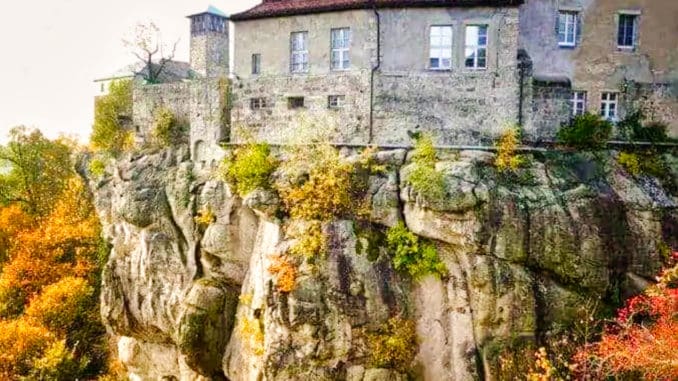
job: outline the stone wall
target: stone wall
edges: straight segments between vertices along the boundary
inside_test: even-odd
[[[490,140],[497,136],[507,124],[517,124],[519,99],[519,84],[517,67],[518,11],[514,8],[457,8],[451,9],[412,9],[386,10],[382,12],[382,37],[383,45],[382,70],[375,83],[374,126],[374,143],[381,144],[409,143],[408,132],[423,131],[431,133],[438,144],[474,144]],[[429,53],[429,30],[431,25],[453,25],[453,58],[452,69],[448,71],[436,71],[428,69]],[[487,68],[483,70],[469,70],[464,67],[464,26],[470,24],[485,24],[489,25],[488,36]]]
[[[137,140],[141,142],[148,142],[151,138],[151,133],[154,123],[156,111],[161,108],[169,108],[178,120],[190,127],[189,139],[192,159],[200,165],[213,166],[222,155],[219,145],[222,140],[227,140],[229,135],[228,116],[224,115],[226,98],[228,93],[228,81],[224,79],[212,78],[193,80],[189,82],[151,85],[135,84],[133,91],[134,104],[133,109],[133,121],[137,134]]]
[[[352,71],[318,76],[268,76],[254,77],[235,82],[232,113],[233,133],[231,141],[240,142],[250,139],[263,140],[276,143],[283,143],[291,140],[304,123],[321,124],[332,141],[344,143],[366,143],[369,137],[370,71]],[[342,108],[328,109],[328,99],[330,95],[345,95],[345,104]],[[288,98],[297,96],[304,97],[304,108],[289,109]],[[252,97],[261,97],[265,99],[266,107],[262,109],[251,109],[250,104]]]
[[[528,77],[525,82],[523,103],[524,117],[523,128],[524,138],[533,142],[541,140],[553,140],[559,128],[570,121],[572,113],[572,107],[570,99],[572,90],[569,81],[557,80],[550,80]]]
[[[228,27],[225,33],[210,32],[206,32],[202,34],[191,36],[190,47],[190,57],[192,70],[202,77],[211,78],[217,78],[227,76],[229,72],[229,64],[230,56]]]

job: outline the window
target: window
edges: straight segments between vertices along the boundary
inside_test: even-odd
[[[572,47],[576,45],[578,16],[576,12],[564,11],[560,11],[558,18],[558,45],[561,46]]]
[[[267,107],[267,102],[265,98],[251,98],[250,101],[250,108],[253,110],[257,110],[262,109]]]
[[[430,60],[429,64],[431,69],[443,70],[451,68],[452,56],[452,26],[432,26],[430,30]]]
[[[627,14],[619,14],[618,31],[618,47],[627,49],[635,47],[637,15]]]
[[[103,81],[100,85],[100,92],[103,93],[105,92],[105,84]]]
[[[328,108],[332,109],[336,109],[343,108],[345,103],[345,96],[343,95],[330,95],[328,98]]]
[[[252,74],[260,74],[261,70],[261,54],[253,54],[252,57]]]
[[[617,103],[618,97],[618,93],[612,92],[603,92],[601,98],[601,108],[600,115],[604,118],[611,121],[616,121],[618,114]]]
[[[292,73],[302,73],[308,71],[308,45],[307,47],[308,32],[293,32],[291,35],[291,69],[290,69]]]
[[[305,107],[304,98],[305,97],[289,97],[288,100],[288,108],[292,109],[296,109]]]
[[[349,47],[350,47],[350,28],[331,29],[331,70],[345,70],[349,69],[350,65]]]
[[[193,35],[199,35],[204,34],[210,32],[223,33],[227,33],[227,27],[226,18],[217,15],[207,14],[203,14],[191,17],[191,31]]]
[[[571,100],[573,116],[581,115],[585,113],[586,109],[586,92],[582,91],[573,91]]]
[[[470,25],[466,26],[465,45],[465,67],[473,69],[482,69],[486,68],[487,60],[486,58],[487,54],[487,47],[488,37],[487,35],[488,25]]]

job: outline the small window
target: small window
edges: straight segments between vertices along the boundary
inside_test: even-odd
[[[618,93],[614,92],[603,92],[601,98],[601,106],[600,115],[604,118],[611,121],[616,121],[618,117]]]
[[[632,49],[635,47],[636,35],[637,15],[627,14],[619,14],[618,27],[618,47],[625,49]]]
[[[250,101],[250,108],[253,110],[258,110],[263,109],[267,107],[267,102],[265,98],[258,97],[260,98],[251,98]]]
[[[430,30],[430,58],[429,65],[431,69],[440,70],[446,70],[451,69],[452,57],[452,26],[432,26]]]
[[[332,109],[336,109],[343,108],[345,103],[345,96],[343,95],[330,95],[328,98],[328,108]]]
[[[573,91],[571,100],[573,116],[581,115],[586,112],[586,92],[582,91]]]
[[[466,25],[465,46],[465,67],[472,69],[485,69],[487,66],[488,25]]]
[[[304,73],[308,71],[308,53],[309,55],[307,43],[308,37],[308,32],[293,32],[291,35],[291,46],[290,69],[291,73]]]
[[[350,38],[351,34],[349,28],[331,29],[331,70],[346,70],[350,68],[350,56],[349,52],[350,44]]]
[[[577,12],[561,11],[558,18],[558,46],[572,47],[576,46],[578,16]]]
[[[105,92],[105,84],[103,81],[100,85],[100,92],[103,93]]]
[[[293,109],[304,108],[305,106],[304,97],[289,97],[288,100],[288,108]]]
[[[261,54],[253,54],[252,57],[252,74],[256,75],[261,73]]]

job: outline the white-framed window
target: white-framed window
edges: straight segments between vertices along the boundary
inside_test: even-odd
[[[578,21],[578,16],[577,12],[569,11],[560,11],[558,15],[558,45],[568,47],[574,47],[576,44]]]
[[[302,32],[295,32],[291,33],[290,43],[291,47],[290,66],[290,71],[293,73],[303,73],[308,71],[309,62],[308,61],[308,32],[304,31]]]
[[[293,109],[305,108],[305,101],[304,97],[289,97],[288,100],[288,108]]]
[[[261,73],[261,54],[253,54],[252,57],[252,74],[256,75]]]
[[[601,102],[600,113],[601,117],[610,121],[616,121],[618,118],[618,93],[614,92],[603,92],[601,95]]]
[[[250,109],[253,110],[258,110],[266,108],[268,105],[266,100],[267,99],[262,97],[258,97],[256,98],[251,98],[250,101]]]
[[[587,93],[584,91],[573,91],[572,94],[571,100],[573,116],[581,115],[586,112],[586,103]]]
[[[331,95],[329,96],[328,97],[328,108],[333,109],[339,109],[344,107],[345,103],[345,96],[343,95]]]
[[[350,68],[350,41],[351,37],[350,28],[337,28],[331,30],[331,70],[346,70]]]
[[[638,15],[632,14],[620,13],[618,17],[618,31],[617,42],[618,48],[625,49],[633,49],[635,46],[637,34],[637,19]]]
[[[451,69],[452,63],[452,42],[453,40],[452,36],[453,30],[451,25],[442,25],[440,26],[431,26],[430,31],[430,53],[429,68],[437,70],[447,70]]]
[[[465,67],[471,69],[485,69],[487,66],[488,25],[467,25],[465,29]]]

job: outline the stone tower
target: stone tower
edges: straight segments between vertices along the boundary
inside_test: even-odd
[[[209,6],[207,11],[188,16],[191,21],[190,62],[191,68],[198,76],[210,78],[226,77],[229,73],[229,20],[227,15],[213,6]]]

